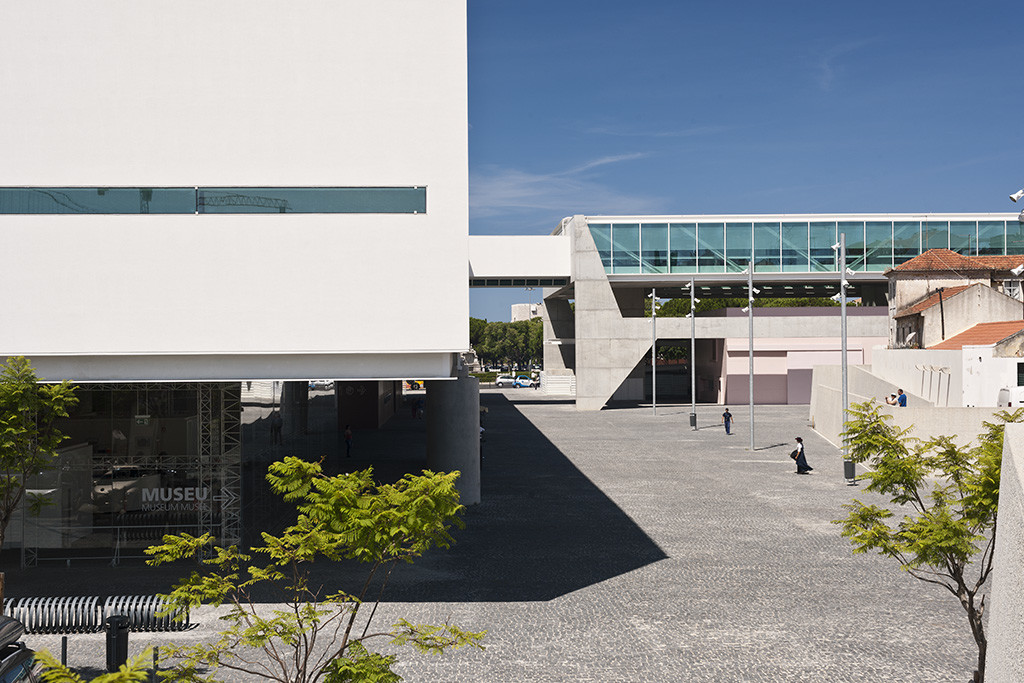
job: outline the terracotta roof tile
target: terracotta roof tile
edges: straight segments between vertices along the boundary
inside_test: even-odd
[[[918,256],[895,267],[894,270],[901,271],[935,271],[954,270],[958,271],[969,270],[987,270],[991,267],[978,262],[971,257],[962,255],[948,249],[931,249]]]
[[[1024,320],[980,323],[957,335],[930,347],[930,349],[949,350],[961,349],[966,345],[987,345],[1000,342],[1017,333],[1024,330]]]
[[[1024,255],[993,255],[967,256],[948,249],[930,249],[918,256],[897,266],[892,270],[904,272],[909,271],[944,271],[951,270],[955,271],[980,270],[1008,270],[1024,264]]]
[[[893,318],[900,318],[919,313],[939,303],[939,291],[919,302],[894,314]],[[946,287],[942,292],[942,296],[944,301],[956,295],[973,286],[985,286],[978,283],[974,283],[976,284],[951,287]]]

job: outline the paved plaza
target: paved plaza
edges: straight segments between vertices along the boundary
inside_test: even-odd
[[[976,655],[962,610],[948,593],[902,574],[891,560],[872,555],[856,555],[831,520],[843,515],[842,503],[865,492],[845,485],[839,451],[809,429],[806,406],[758,406],[756,412],[756,451],[749,451],[747,406],[732,406],[735,435],[727,436],[719,423],[722,407],[700,405],[700,430],[688,427],[689,405],[660,406],[655,417],[649,405],[580,413],[569,403],[526,390],[486,391],[482,503],[470,509],[452,550],[432,552],[415,565],[397,569],[377,619],[407,618],[414,622],[450,621],[473,630],[488,629],[485,651],[458,651],[438,657],[401,650],[397,671],[410,682],[463,681],[967,681]],[[9,595],[80,590],[83,576],[98,577],[121,592],[153,592],[170,573],[130,566],[85,569],[44,567],[8,576]],[[418,462],[424,424],[402,413],[380,432],[357,434],[355,466],[369,457],[383,467]],[[163,642],[209,638],[217,625],[205,609],[193,615],[199,626],[185,633],[132,633],[132,651]],[[94,672],[103,665],[102,634],[72,636],[68,663]],[[329,585],[353,586],[362,568],[324,564],[317,575]],[[798,477],[789,455],[795,436],[804,436],[812,475]],[[29,646],[59,652],[60,636],[27,636]],[[378,450],[391,448],[391,461]]]

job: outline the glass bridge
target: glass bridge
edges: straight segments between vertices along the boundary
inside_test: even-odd
[[[647,274],[707,274],[742,272],[751,260],[757,273],[821,273],[837,271],[837,252],[832,248],[842,234],[846,235],[847,266],[853,271],[879,274],[932,248],[947,248],[965,255],[991,255],[1024,254],[1024,227],[1013,214],[876,214],[834,215],[760,215],[653,217],[587,217],[587,221],[605,270],[610,275]]]

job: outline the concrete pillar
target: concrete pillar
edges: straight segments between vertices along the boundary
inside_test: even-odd
[[[456,380],[430,380],[426,381],[427,457],[427,467],[433,471],[448,472],[457,470],[461,472],[457,484],[463,505],[480,503],[480,482],[479,379],[468,376],[468,371],[464,368]]]

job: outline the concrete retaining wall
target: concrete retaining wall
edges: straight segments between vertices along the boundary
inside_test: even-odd
[[[999,502],[998,522],[989,621],[989,646],[986,665],[986,679],[992,683],[1018,683],[1024,680],[1024,629],[1024,563],[1024,424],[1007,425],[1005,434]]]
[[[913,427],[912,436],[923,439],[944,435],[954,436],[956,442],[964,445],[976,439],[983,429],[983,421],[991,420],[994,408],[959,408],[935,407],[921,397],[903,389],[908,395],[908,407],[902,408],[882,404],[883,411],[894,416],[896,425],[902,428]],[[810,418],[816,431],[836,446],[840,446],[843,426],[841,384],[841,366],[815,366],[813,373]],[[867,371],[863,366],[849,367],[849,399],[851,404],[874,398],[880,401],[893,391],[893,384]]]

